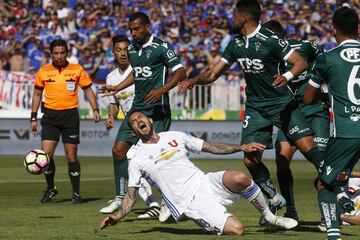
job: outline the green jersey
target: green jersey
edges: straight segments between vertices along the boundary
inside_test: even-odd
[[[309,66],[312,66],[316,58],[319,54],[323,52],[323,48],[318,45],[314,43],[307,40],[303,40],[301,41],[293,39],[288,39],[288,44],[289,42],[290,47],[297,51],[302,58],[307,62]],[[306,77],[309,71],[305,71],[293,79],[289,82],[289,85],[294,92],[302,85],[306,83]],[[290,70],[293,66],[289,64],[285,64],[285,72]]]
[[[277,37],[274,33],[267,29],[259,25],[254,32],[245,37],[239,35],[230,41],[222,56],[222,61],[229,65],[236,61],[239,63],[245,75],[246,86],[247,103],[256,107],[261,107],[272,106],[280,104],[283,105],[289,102],[292,97],[292,93],[287,86],[276,88],[272,86],[274,75],[281,74],[280,69],[280,65],[282,61],[286,61],[294,51],[287,42]]]
[[[318,89],[324,81],[328,85],[330,101],[332,108],[334,119],[334,137],[347,138],[360,138],[360,54],[360,43],[355,40],[347,40],[342,42],[339,46],[327,52],[320,54],[317,58],[311,70],[309,77],[309,84]]]
[[[182,65],[179,60],[170,44],[156,37],[151,36],[148,42],[142,46],[138,46],[135,42],[128,46],[128,55],[129,61],[133,69],[134,82],[135,86],[135,95],[132,108],[134,110],[139,110],[148,115],[152,115],[154,112],[154,108],[170,109],[169,104],[169,98],[168,93],[164,94],[159,100],[151,104],[146,104],[144,100],[145,96],[153,89],[162,87],[165,83],[167,75],[167,70],[168,68],[174,71],[182,67]]]

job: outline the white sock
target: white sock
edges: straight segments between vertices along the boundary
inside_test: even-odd
[[[141,185],[141,186],[139,189],[139,194],[140,196],[149,207],[154,207],[152,206],[160,207],[158,203],[156,201],[153,195],[152,194],[152,190],[150,184],[143,178],[140,179]]]
[[[268,205],[263,194],[262,194],[261,190],[257,184],[252,180],[250,186],[245,189],[240,193],[242,197],[243,197],[249,201],[260,213],[264,215],[265,210],[269,210]]]

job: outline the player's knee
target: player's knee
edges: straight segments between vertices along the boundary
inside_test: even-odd
[[[233,224],[231,231],[233,232],[229,234],[233,235],[243,235],[244,233],[244,228],[243,224],[242,224],[239,222],[235,223],[234,222],[234,226]]]
[[[121,146],[115,145],[112,149],[112,153],[114,158],[117,159],[121,160],[126,159],[126,157],[127,149],[126,149],[120,145]]]
[[[246,188],[248,186],[250,186],[251,182],[251,178],[244,173],[242,172],[236,172],[238,173],[234,174],[233,178],[234,182],[238,185],[240,185]]]
[[[67,161],[68,162],[70,163],[78,161],[76,153],[66,152],[65,153],[65,157]]]

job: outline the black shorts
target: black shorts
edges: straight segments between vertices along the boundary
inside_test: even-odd
[[[63,143],[80,144],[79,135],[79,129],[80,123],[78,109],[62,110],[51,110],[44,108],[44,114],[41,120],[42,129],[41,132],[41,140],[48,140],[59,141],[60,135]]]

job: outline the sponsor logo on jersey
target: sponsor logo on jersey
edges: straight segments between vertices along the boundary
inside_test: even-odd
[[[356,62],[360,62],[360,49],[358,48],[345,48],[347,49],[343,49],[340,53],[341,58],[345,60],[346,61],[354,63]]]
[[[150,67],[149,66],[146,66],[142,67],[136,67],[132,68],[134,69],[135,76],[136,78],[140,77],[144,77],[147,78],[151,76],[152,76],[152,72]]]
[[[354,113],[350,115],[350,119],[355,122],[359,121],[360,119],[360,114]]]
[[[237,59],[237,60],[241,66],[245,71],[248,70],[253,70],[258,71],[263,69],[264,67],[264,66],[261,59],[256,59],[242,58]]]
[[[360,106],[345,106],[345,110],[344,108],[345,113],[360,113]]]
[[[255,45],[255,50],[258,51],[261,45],[261,43],[260,42],[256,42]]]
[[[326,174],[329,175],[330,175],[331,171],[332,173],[333,168],[330,166],[326,166]]]
[[[346,181],[349,177],[351,172],[350,169],[345,169],[344,171],[340,172],[337,178],[339,181]]]
[[[163,153],[155,159],[155,163],[156,163],[163,160],[167,160],[171,158],[174,154],[178,152],[178,149],[172,149]]]
[[[172,50],[168,50],[167,53],[168,58],[174,58],[176,55],[174,51]]]

